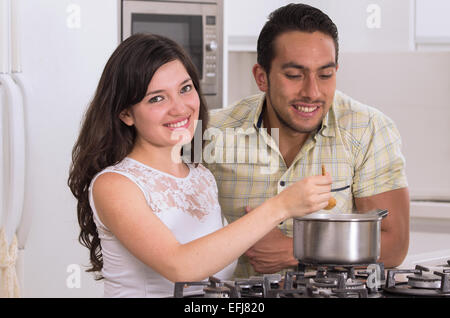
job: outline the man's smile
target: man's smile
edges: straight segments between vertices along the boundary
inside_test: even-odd
[[[299,115],[303,117],[310,118],[315,116],[320,108],[320,105],[314,104],[299,103],[295,103],[291,105],[294,109],[294,112]]]

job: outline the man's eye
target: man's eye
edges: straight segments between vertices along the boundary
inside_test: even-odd
[[[302,75],[300,74],[285,74],[286,77],[290,79],[297,79],[302,77]]]
[[[192,89],[192,84],[191,86],[190,84],[185,86],[181,89],[181,93],[185,93],[191,91]]]
[[[156,96],[152,97],[149,101],[151,103],[156,103],[161,101],[164,99],[160,96]]]
[[[328,74],[324,75],[320,75],[320,78],[324,79],[328,79],[332,77],[334,75],[332,74]]]

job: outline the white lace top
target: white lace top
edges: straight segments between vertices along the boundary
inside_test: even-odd
[[[105,172],[114,172],[125,176],[135,183],[142,191],[150,208],[172,232],[178,241],[183,244],[213,232],[223,227],[223,223],[218,198],[217,186],[214,178],[210,171],[200,164],[197,168],[188,164],[190,171],[186,178],[178,178],[150,167],[128,157],[116,165],[106,168],[94,177],[89,188],[89,199],[101,242],[103,261],[104,297],[173,297],[174,284],[143,263],[129,252],[99,219],[94,204],[92,196],[92,187],[97,177]],[[218,273],[214,275],[221,279],[229,279],[233,273],[236,263],[234,262]],[[202,287],[195,286],[184,289],[184,294],[198,294]]]

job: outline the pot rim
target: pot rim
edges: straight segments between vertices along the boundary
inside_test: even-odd
[[[334,222],[361,222],[378,221],[387,216],[388,212],[387,210],[376,209],[366,213],[361,213],[357,212],[353,213],[345,213],[333,214],[325,213],[321,211],[310,214],[303,217],[294,218],[295,221],[305,221]]]

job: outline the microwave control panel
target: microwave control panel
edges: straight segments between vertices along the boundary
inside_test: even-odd
[[[209,84],[215,84],[217,75],[217,57],[218,43],[216,25],[216,16],[206,16],[205,27],[205,33],[204,37],[205,41],[205,73],[205,81]]]

